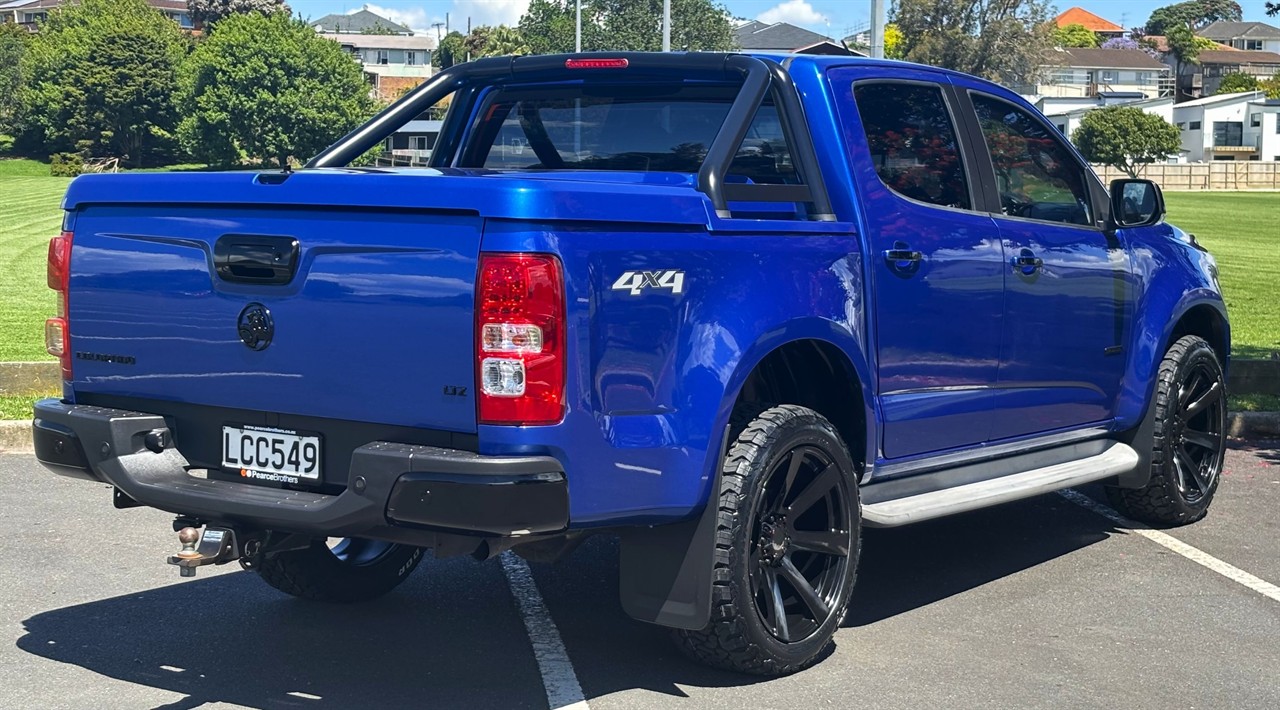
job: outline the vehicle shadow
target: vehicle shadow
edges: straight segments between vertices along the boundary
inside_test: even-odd
[[[435,563],[436,570],[422,570],[389,596],[367,604],[331,605],[287,598],[246,573],[237,572],[41,613],[26,620],[18,647],[31,654],[74,665],[108,677],[183,694],[185,698],[161,707],[172,710],[222,702],[260,708],[432,707],[437,708],[545,708],[546,703],[535,662],[499,565],[477,565],[468,559]]]
[[[212,701],[264,708],[413,707],[519,708],[547,706],[543,687],[525,629],[497,562],[427,561],[407,584],[384,599],[369,604],[334,606],[289,599],[240,572],[44,612],[27,619],[18,646],[24,651],[127,682],[181,693],[186,697],[163,708],[193,708]],[[898,530],[872,530],[866,535],[857,588],[846,626],[864,626],[945,599],[1105,540],[1114,531],[1107,520],[1053,495]],[[764,679],[708,669],[683,658],[664,629],[628,620],[618,603],[616,541],[597,537],[560,563],[531,565],[536,581],[566,646],[587,700],[637,688],[671,697],[686,697],[685,689],[744,686]]]

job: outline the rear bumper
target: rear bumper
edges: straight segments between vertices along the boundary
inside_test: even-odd
[[[189,464],[176,447],[165,416],[85,405],[68,405],[53,398],[36,402],[33,435],[37,460],[60,475],[108,483],[141,504],[204,520],[237,523],[258,528],[325,536],[366,537],[413,541],[413,529],[498,537],[558,532],[567,528],[569,507],[567,482],[558,460],[544,456],[492,457],[455,449],[380,441],[370,442],[352,450],[347,489],[337,494],[273,488],[191,476]]]

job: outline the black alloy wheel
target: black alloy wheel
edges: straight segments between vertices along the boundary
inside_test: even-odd
[[[1143,487],[1136,489],[1109,488],[1109,498],[1129,517],[1154,525],[1170,526],[1188,524],[1205,516],[1220,483],[1225,460],[1227,423],[1226,379],[1216,352],[1203,338],[1188,335],[1178,339],[1168,350],[1159,367],[1154,403],[1155,426],[1152,441],[1150,481]]]
[[[722,462],[718,497],[710,501],[717,513],[711,618],[704,629],[675,631],[675,640],[686,655],[709,665],[745,673],[774,676],[792,673],[812,665],[828,650],[846,612],[853,586],[860,547],[860,509],[856,472],[847,447],[832,424],[818,412],[796,405],[741,407],[730,426],[730,444]]]

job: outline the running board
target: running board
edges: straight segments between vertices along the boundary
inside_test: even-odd
[[[1139,454],[1128,445],[1113,441],[1104,451],[1089,457],[954,487],[866,505],[862,509],[863,523],[870,527],[893,527],[974,510],[1084,484],[1129,472],[1139,464]]]

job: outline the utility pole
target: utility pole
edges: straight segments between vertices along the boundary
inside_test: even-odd
[[[576,5],[576,16],[575,39],[575,53],[582,53],[582,30],[581,19],[582,2],[581,0],[577,0]]]
[[[884,0],[871,0],[871,31],[870,44],[871,56],[874,58],[884,58]]]
[[[441,28],[445,26],[445,23],[441,22],[437,22],[430,25],[437,30],[437,35],[438,45],[442,38],[441,35]]]
[[[663,0],[663,29],[662,52],[671,52],[671,0]]]
[[[447,35],[450,31],[450,27],[449,22],[450,16],[447,11],[445,21],[445,32]]]

